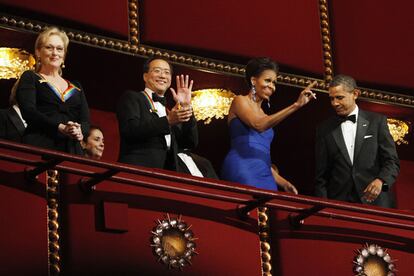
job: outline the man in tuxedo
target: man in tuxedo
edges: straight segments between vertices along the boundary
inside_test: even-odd
[[[9,99],[9,104],[10,104],[9,108],[0,110],[0,138],[5,139],[12,141],[21,143],[27,125],[22,116],[16,100],[16,95],[17,81],[12,90]]]
[[[171,84],[172,74],[172,68],[168,60],[157,57],[147,59],[143,67],[143,77],[145,84],[145,91],[126,91],[122,96],[117,107],[117,115],[121,140],[119,162],[155,168],[167,169],[177,171],[177,156],[178,148],[194,148],[198,142],[198,135],[196,121],[192,111],[191,102],[191,93],[193,82],[188,76],[176,76],[177,90],[170,88],[175,104],[170,111],[165,106],[165,93]]]
[[[338,75],[331,82],[329,86],[329,96],[331,104],[337,115],[323,122],[317,129],[316,142],[316,184],[315,191],[317,196],[350,202],[368,204],[385,207],[396,207],[390,188],[394,182],[399,172],[399,161],[394,142],[390,134],[385,116],[359,109],[355,102],[360,93],[353,78],[345,75]]]

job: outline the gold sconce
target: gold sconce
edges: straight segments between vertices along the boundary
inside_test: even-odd
[[[29,53],[23,50],[15,48],[10,48],[0,47],[0,79],[19,78],[24,71],[32,69],[35,63],[34,57]]]
[[[403,138],[409,133],[410,126],[409,128],[409,125],[411,123],[391,118],[388,118],[387,121],[389,129],[394,141],[397,145],[404,144],[408,144],[408,141]]]
[[[224,118],[224,116],[228,115],[229,109],[235,94],[229,90],[221,89],[203,89],[192,92],[192,104],[195,116],[197,121],[202,120],[204,121],[204,124],[209,124],[213,118],[220,119]]]

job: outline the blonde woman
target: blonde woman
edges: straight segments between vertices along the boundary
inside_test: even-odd
[[[69,40],[66,34],[55,27],[50,27],[38,35],[35,45],[36,67],[34,71],[27,71],[22,74],[17,89],[17,101],[21,110],[22,115],[27,124],[23,142],[32,145],[54,150],[58,150],[83,155],[80,142],[88,132],[89,124],[89,111],[86,99],[83,91],[79,83],[75,82],[70,82],[62,77],[62,70],[66,56]]]

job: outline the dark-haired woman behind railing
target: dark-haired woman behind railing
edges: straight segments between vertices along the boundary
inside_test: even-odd
[[[100,127],[92,125],[91,125],[89,129],[89,131],[88,135],[84,137],[85,138],[81,141],[81,145],[84,152],[84,156],[95,160],[100,160],[103,154],[104,148],[104,139],[103,132]]]

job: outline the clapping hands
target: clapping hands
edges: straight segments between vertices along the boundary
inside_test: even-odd
[[[80,141],[83,139],[83,134],[81,129],[81,125],[78,123],[70,121],[69,121],[65,124],[60,124],[59,127],[59,131],[63,134],[70,137],[75,140]]]
[[[181,106],[178,102],[169,112],[167,116],[168,121],[170,125],[174,125],[185,122],[189,121],[191,119],[193,112],[191,105],[183,106]]]

